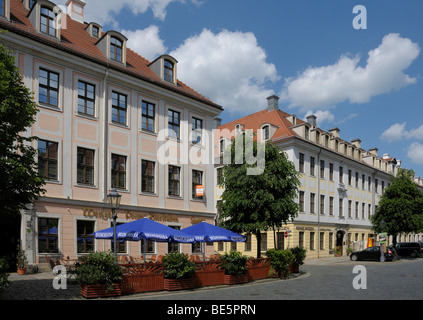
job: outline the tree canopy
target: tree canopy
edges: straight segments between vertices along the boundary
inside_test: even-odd
[[[260,156],[260,149],[264,146],[242,135],[242,139],[238,139],[225,151],[230,154],[231,162],[223,168],[223,192],[220,205],[220,219],[222,227],[241,233],[254,234],[257,238],[257,257],[261,257],[261,232],[282,227],[286,223],[297,216],[299,207],[295,201],[300,183],[298,174],[293,163],[289,161],[285,152],[271,142],[266,142],[262,160]],[[243,151],[241,162],[236,150],[248,150],[249,146],[257,157],[257,161],[255,164],[248,160],[248,156]],[[259,167],[263,166],[259,174],[248,174],[254,166]],[[243,148],[238,148],[241,141]]]
[[[37,164],[35,160],[36,150],[31,146],[31,142],[36,138],[32,137],[27,137],[23,134],[34,122],[34,118],[37,112],[37,106],[33,100],[31,92],[24,85],[20,74],[14,63],[14,59],[4,46],[0,45],[0,182],[0,213],[12,214],[16,214],[29,203],[33,202],[38,195],[43,192],[44,179],[38,176]]]
[[[414,174],[413,170],[399,169],[397,176],[392,178],[392,182],[390,186],[386,188],[381,198],[377,209],[375,213],[371,218],[374,230],[378,232],[384,231],[393,236],[394,246],[396,243],[396,236],[402,233],[418,233],[423,231],[423,192],[419,190],[413,180]],[[381,231],[380,224],[382,220],[385,222],[385,228]]]

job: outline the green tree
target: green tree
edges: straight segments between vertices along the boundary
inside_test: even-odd
[[[30,144],[36,138],[24,136],[24,132],[34,123],[34,117],[37,112],[37,106],[33,100],[31,92],[24,86],[21,75],[14,63],[14,59],[6,49],[0,43],[0,182],[0,214],[16,214],[27,204],[33,202],[43,191],[44,179],[39,176],[35,159],[36,151]]]
[[[258,243],[257,250],[257,257],[261,257],[261,231],[279,228],[297,216],[299,207],[295,201],[300,183],[298,174],[293,163],[289,161],[285,152],[271,142],[266,143],[263,158],[257,157],[257,163],[249,164],[246,153],[242,151],[242,162],[240,155],[236,152],[242,149],[235,145],[241,143],[245,152],[250,147],[255,155],[260,156],[259,148],[263,146],[243,135],[240,139],[225,151],[224,158],[232,160],[223,169],[223,192],[220,205],[220,225],[235,232],[251,234],[255,235]],[[262,173],[255,175],[249,173],[249,169],[263,165]]]
[[[396,245],[396,236],[402,233],[423,232],[423,192],[421,192],[413,181],[414,173],[412,170],[400,169],[396,177],[392,177],[392,182],[390,186],[386,188],[382,196],[375,214],[370,218],[375,232],[381,232],[380,225],[382,219],[385,223],[385,227],[383,231],[393,236],[393,244]]]

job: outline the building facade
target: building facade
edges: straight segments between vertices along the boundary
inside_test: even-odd
[[[69,0],[63,8],[45,0],[0,0],[0,30],[7,30],[0,37],[0,42],[12,51],[25,84],[33,93],[39,109],[34,125],[25,134],[40,138],[32,145],[38,152],[39,171],[46,179],[46,194],[28,208],[22,215],[20,237],[30,263],[43,263],[47,255],[51,256],[75,258],[93,251],[113,249],[111,241],[93,239],[93,232],[111,227],[111,211],[107,203],[107,195],[114,186],[122,196],[117,222],[123,223],[147,217],[172,227],[181,229],[202,221],[213,222],[215,217],[214,172],[212,157],[208,151],[213,143],[211,132],[214,128],[214,119],[223,109],[177,79],[178,63],[174,57],[163,55],[151,62],[126,47],[126,36],[116,31],[104,31],[98,23],[84,23],[84,0]],[[177,250],[187,253],[200,253],[200,246],[147,243],[147,255],[158,255]],[[118,243],[119,255],[140,257],[141,243]],[[195,192],[197,185],[204,186],[204,195],[200,196]],[[213,246],[206,246],[207,252],[213,252]]]
[[[300,206],[300,210],[296,219],[277,232],[263,230],[261,249],[262,253],[271,248],[277,247],[283,249],[298,246],[307,248],[307,257],[312,258],[334,255],[337,248],[341,254],[346,254],[348,248],[355,250],[365,249],[375,238],[370,220],[371,215],[375,212],[384,189],[390,185],[391,175],[395,176],[402,163],[387,154],[380,156],[377,149],[363,150],[359,138],[350,142],[342,139],[338,128],[333,128],[327,132],[317,127],[317,119],[313,114],[304,121],[279,109],[278,96],[268,97],[268,108],[256,113],[220,126],[215,137],[215,151],[217,166],[216,173],[217,181],[221,180],[222,152],[229,146],[236,135],[246,130],[252,130],[259,141],[271,140],[285,151],[289,160],[293,162],[300,175],[301,184],[297,200]],[[248,241],[243,244],[220,244],[218,251],[237,249],[248,255],[255,255],[257,243],[254,236],[248,236]],[[216,198],[218,202],[223,191],[219,186],[216,186]],[[402,240],[412,238],[420,240],[419,235],[405,235]],[[421,179],[416,179],[416,183],[422,188]]]

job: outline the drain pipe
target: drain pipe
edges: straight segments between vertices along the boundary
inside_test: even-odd
[[[322,148],[319,148],[319,152],[317,157],[318,167],[319,171],[318,169],[317,189],[317,204],[318,202],[317,215],[318,219],[317,224],[317,231],[318,235],[317,240],[318,238],[317,249],[317,257],[319,260],[320,256],[320,216],[321,214],[320,209],[321,205],[320,194],[320,176],[321,168],[320,157],[322,150]]]

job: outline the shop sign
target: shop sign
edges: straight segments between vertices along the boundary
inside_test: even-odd
[[[126,219],[138,220],[144,218],[148,218],[155,221],[160,222],[180,222],[177,216],[167,214],[155,213],[134,212],[127,210],[123,212],[126,214]],[[112,218],[112,212],[108,210],[104,210],[91,208],[82,208],[84,217],[96,218],[100,219],[107,220]]]

